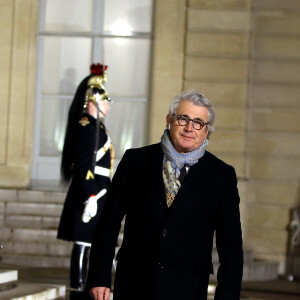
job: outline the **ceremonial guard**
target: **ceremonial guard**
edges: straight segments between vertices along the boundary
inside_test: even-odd
[[[62,157],[61,168],[62,177],[65,182],[70,182],[69,188],[64,205],[58,230],[57,238],[60,239],[74,242],[71,258],[70,269],[70,285],[71,291],[82,291],[85,285],[90,248],[92,242],[94,231],[102,210],[110,184],[110,177],[112,168],[113,150],[110,138],[102,122],[108,111],[110,99],[105,90],[104,83],[107,78],[106,74],[107,66],[100,64],[93,64],[91,67],[91,74],[84,79],[78,87],[69,111],[68,121]]]

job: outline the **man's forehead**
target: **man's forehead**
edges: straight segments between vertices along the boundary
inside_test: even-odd
[[[209,113],[207,108],[203,106],[197,105],[192,102],[184,100],[179,104],[179,105],[176,110],[176,114],[186,115],[189,116],[193,116],[194,118],[198,118],[202,119],[204,117],[208,116]]]

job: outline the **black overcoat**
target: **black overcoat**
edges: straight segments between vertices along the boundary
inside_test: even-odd
[[[205,274],[213,272],[212,259],[213,236],[216,231],[217,248],[221,265],[218,271],[218,286],[215,299],[235,300],[239,299],[243,265],[242,239],[236,174],[233,168],[206,151],[204,156],[196,164],[191,167],[182,184],[171,207],[167,208],[162,177],[163,153],[160,143],[138,149],[127,150],[118,167],[92,244],[87,288],[103,286],[111,287],[111,264],[122,218],[126,214],[123,243],[117,255],[118,262],[114,294],[114,299],[148,300],[205,300],[198,296],[199,282]]]
[[[81,219],[84,208],[84,203],[91,195],[97,195],[103,189],[109,189],[110,185],[110,177],[101,175],[95,172],[95,166],[102,167],[109,171],[111,167],[111,157],[110,148],[105,149],[105,154],[95,164],[96,130],[96,119],[88,114],[83,114],[81,119],[77,123],[76,134],[75,151],[71,183],[70,184],[64,205],[58,230],[57,238],[69,241],[79,241],[91,243],[95,229],[101,213],[107,194],[106,194],[97,201],[98,207],[97,214],[87,223],[83,223]],[[107,143],[108,137],[104,125],[100,122],[98,150],[99,150]]]

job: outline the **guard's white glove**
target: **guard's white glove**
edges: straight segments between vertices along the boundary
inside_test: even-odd
[[[82,220],[84,223],[88,223],[91,219],[92,218],[96,215],[97,211],[97,202],[98,198],[94,195],[90,197],[89,198],[88,200],[84,202],[85,207],[84,210],[82,217]]]

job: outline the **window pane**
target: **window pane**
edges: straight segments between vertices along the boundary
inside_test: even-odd
[[[130,96],[137,97],[143,97],[147,94],[149,73],[150,45],[150,40],[140,39],[142,40],[121,38],[106,38],[104,42],[104,61],[109,67],[107,72],[108,78],[106,85],[108,92],[112,95],[126,97]]]
[[[92,43],[91,39],[85,38],[72,38],[50,37],[45,37],[44,48],[43,77],[43,94],[74,94],[77,87],[83,78],[89,74],[89,68],[91,60],[91,51]]]
[[[110,106],[111,108],[108,115],[105,120],[105,124],[110,134],[115,150],[115,156],[117,159],[122,157],[126,149],[134,147],[140,147],[144,145],[145,116],[146,108],[146,102],[120,101],[114,101]]]
[[[64,141],[65,130],[66,126],[69,107],[72,101],[72,98],[68,99],[55,99],[43,98],[42,105],[40,133],[40,156],[57,156],[61,153]]]
[[[46,31],[65,32],[90,32],[92,29],[93,0],[46,0],[46,12],[45,29]]]
[[[117,35],[127,35],[131,32],[151,32],[152,0],[132,0],[128,1],[120,0],[105,0],[105,7],[104,30],[107,33],[111,33]]]

